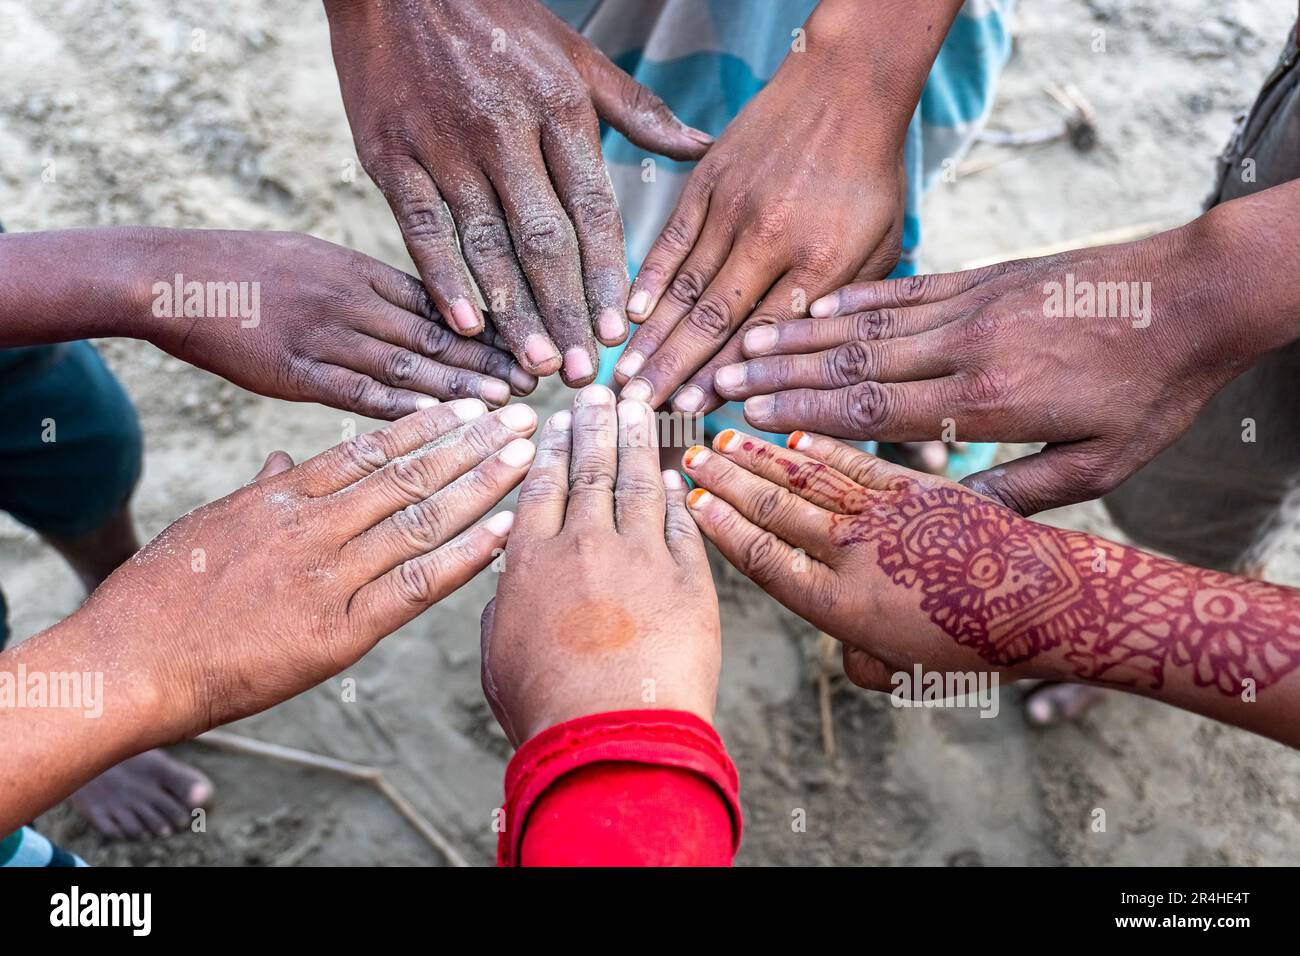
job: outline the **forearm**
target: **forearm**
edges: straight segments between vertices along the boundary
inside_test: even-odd
[[[818,79],[814,86],[825,91],[827,107],[848,108],[858,114],[867,133],[876,141],[887,141],[900,150],[930,70],[963,2],[958,0],[821,0],[804,26],[807,49],[788,56],[781,70],[812,70]]]
[[[1183,229],[1189,231],[1194,243],[1205,246],[1205,281],[1217,306],[1218,321],[1231,321],[1250,358],[1300,339],[1300,179],[1216,206]]]
[[[0,655],[0,787],[0,834],[8,833],[34,818],[116,763],[162,742],[168,723],[160,714],[165,704],[139,672],[126,664],[101,633],[76,615]]]
[[[1024,593],[1038,610],[1024,638],[1026,647],[1043,647],[1045,652],[1026,661],[1021,670],[1029,677],[1081,681],[1122,688],[1295,745],[1300,746],[1300,636],[1300,590],[1183,564],[1092,536],[1026,522],[1026,533],[1038,539],[1024,541],[1024,553],[1036,555],[1034,593]]]
[[[0,347],[14,347],[107,336],[141,337],[146,332],[142,322],[149,314],[149,292],[152,281],[147,265],[155,254],[159,231],[139,228],[109,228],[28,233],[5,233],[0,239]]]

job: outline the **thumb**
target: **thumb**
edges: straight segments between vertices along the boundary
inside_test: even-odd
[[[890,692],[893,686],[889,669],[883,662],[864,651],[845,643],[843,647],[843,666],[845,674],[852,683],[865,689],[886,692]]]
[[[1126,475],[1109,466],[1090,442],[1048,445],[1039,452],[968,476],[961,481],[964,486],[1026,517],[1047,510],[1101,497],[1120,483]]]
[[[249,483],[255,483],[285,472],[293,468],[295,464],[289,454],[281,450],[277,450],[270,453],[262,467]]]
[[[713,142],[713,138],[704,132],[684,124],[660,97],[613,64],[604,54],[592,49],[580,67],[589,87],[595,109],[600,118],[622,133],[632,144],[677,160],[699,160]]]

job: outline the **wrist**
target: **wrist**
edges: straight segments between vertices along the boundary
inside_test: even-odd
[[[1177,244],[1175,252],[1183,264],[1184,283],[1200,292],[1200,310],[1208,323],[1226,330],[1231,336],[1230,349],[1243,355],[1243,366],[1300,338],[1300,285],[1296,284],[1295,251],[1300,235],[1296,235],[1297,203],[1283,198],[1300,197],[1300,184],[1290,184],[1214,207],[1201,216],[1171,234]]]

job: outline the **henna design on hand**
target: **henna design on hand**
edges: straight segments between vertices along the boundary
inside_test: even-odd
[[[1008,509],[954,486],[925,487],[913,482],[851,515],[835,515],[832,538],[840,547],[874,543],[878,563],[893,583],[922,592],[921,609],[949,636],[997,666],[1014,666],[1060,646],[1078,678],[1152,691],[1163,687],[1166,665],[1190,668],[1196,687],[1216,687],[1226,695],[1238,695],[1249,678],[1262,690],[1300,665],[1300,603],[1288,589],[1219,572],[1194,568],[1092,537],[1027,521]]]

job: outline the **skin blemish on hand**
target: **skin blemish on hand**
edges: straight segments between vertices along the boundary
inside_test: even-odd
[[[561,619],[552,622],[552,626],[566,648],[583,655],[602,654],[619,650],[629,645],[637,637],[633,619],[618,603],[601,599],[590,599],[580,603]]]

